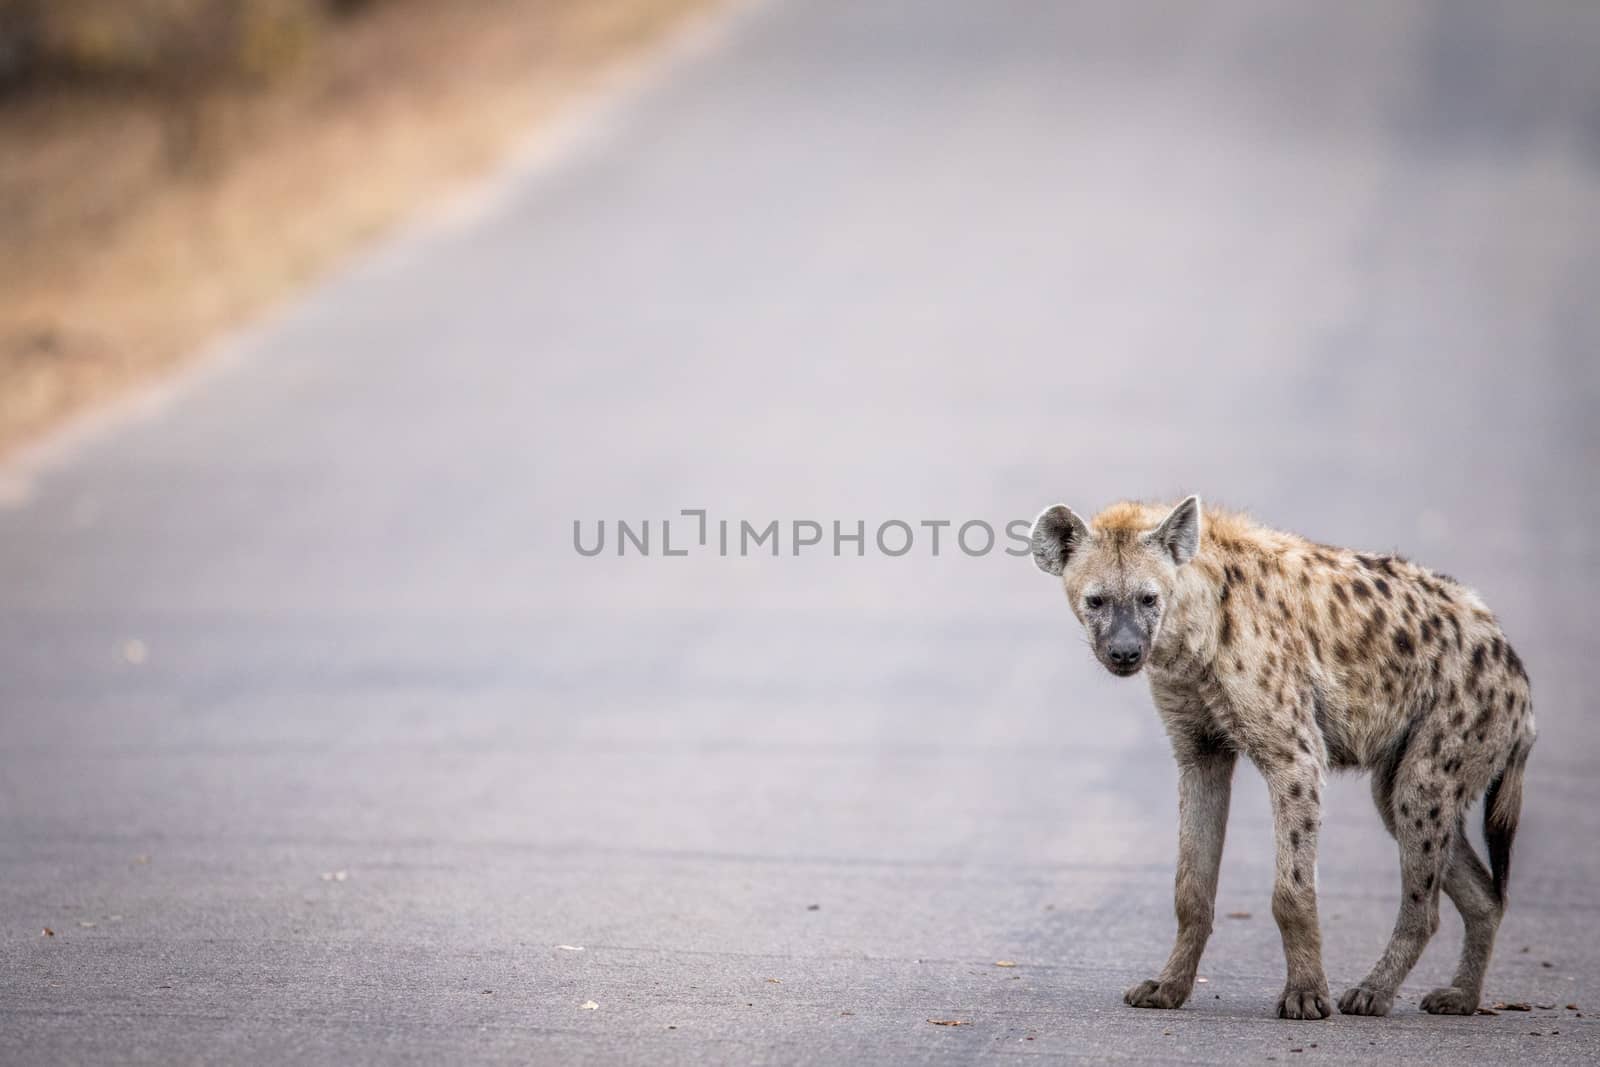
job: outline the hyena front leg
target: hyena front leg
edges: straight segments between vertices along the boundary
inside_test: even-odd
[[[1234,752],[1215,750],[1181,759],[1179,787],[1179,851],[1175,888],[1175,908],[1178,921],[1177,939],[1160,977],[1142,982],[1127,990],[1124,1001],[1133,1007],[1178,1009],[1192,992],[1200,959],[1212,929],[1216,891],[1231,794],[1231,781],[1236,759]]]
[[[1331,1015],[1331,1000],[1323,966],[1316,894],[1317,835],[1320,822],[1320,767],[1309,758],[1297,758],[1261,765],[1268,783],[1274,811],[1276,843],[1276,874],[1271,906],[1281,934],[1287,965],[1286,985],[1276,1007],[1280,1019],[1322,1019]]]

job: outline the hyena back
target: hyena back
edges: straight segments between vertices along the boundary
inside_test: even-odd
[[[1491,613],[1472,589],[1396,556],[1364,554],[1317,544],[1228,513],[1202,511],[1192,496],[1171,510],[1135,503],[1115,504],[1086,524],[1062,504],[1043,511],[1032,530],[1033,555],[1040,568],[1060,578],[1102,664],[1121,677],[1144,669],[1180,769],[1177,941],[1162,973],[1127,990],[1125,1000],[1135,1007],[1175,1008],[1187,1000],[1211,926],[1234,765],[1241,752],[1257,766],[1269,786],[1275,821],[1276,875],[1271,905],[1283,940],[1289,976],[1277,1012],[1285,1018],[1325,1018],[1331,1011],[1316,914],[1316,855],[1324,774],[1330,768],[1366,768],[1380,816],[1400,847],[1402,886],[1400,913],[1388,946],[1369,974],[1338,1000],[1342,1012],[1383,1016],[1438,925],[1439,894],[1446,893],[1464,917],[1465,942],[1453,983],[1427,994],[1420,1006],[1435,1015],[1475,1013],[1505,900],[1525,764],[1535,737],[1528,676]],[[1481,793],[1490,863],[1486,870],[1464,832],[1464,812]]]

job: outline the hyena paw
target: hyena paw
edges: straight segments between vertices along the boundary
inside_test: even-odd
[[[1128,1005],[1138,1008],[1171,1009],[1179,1008],[1187,999],[1190,989],[1173,982],[1162,982],[1155,980],[1146,980],[1131,987],[1125,992],[1124,999]]]
[[[1340,1011],[1345,1014],[1373,1016],[1387,1016],[1393,1005],[1393,993],[1361,986],[1349,988],[1341,997],[1339,1004]]]
[[[1332,1009],[1326,988],[1297,988],[1286,987],[1277,1004],[1277,1017],[1285,1019],[1300,1019],[1319,1020],[1331,1016]]]
[[[1461,1015],[1474,1015],[1479,1005],[1479,997],[1475,994],[1457,987],[1441,987],[1430,992],[1421,1001],[1421,1009],[1425,1012],[1432,1014]]]

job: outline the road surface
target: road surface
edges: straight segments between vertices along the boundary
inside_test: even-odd
[[[746,7],[541,164],[508,175],[471,210],[399,238],[252,333],[155,409],[10,467],[0,529],[0,1059],[10,1062],[966,1063],[989,1060],[1555,1063],[1600,1055],[1600,790],[1594,770],[1600,360],[1600,8],[1557,4],[1154,5],[831,0]],[[1056,587],[1024,559],[951,547],[959,524],[1194,490],[1324,541],[1406,553],[1471,582],[1496,607],[1532,674],[1541,733],[1489,998],[1555,1007],[1461,1020],[1420,1015],[1416,1000],[1449,975],[1461,928],[1451,909],[1391,1017],[1288,1024],[1270,1017],[1284,971],[1269,905],[1271,855],[1265,789],[1241,771],[1219,899],[1220,920],[1191,1006],[1176,1014],[1125,1009],[1120,991],[1156,970],[1170,945],[1175,776],[1142,681],[1117,682],[1091,662]],[[1328,973],[1336,996],[1377,958],[1398,905],[1397,858],[1357,777],[1331,785],[1320,878]],[[719,520],[781,523],[781,555],[716,552]],[[652,523],[651,554],[574,551],[602,520]],[[898,519],[918,538],[905,556],[879,552],[873,532]],[[826,530],[823,546],[791,554],[795,520]],[[832,555],[832,522],[868,538]]]

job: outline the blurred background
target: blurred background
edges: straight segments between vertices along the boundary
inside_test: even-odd
[[[1587,2],[1209,3],[480,1],[458,4],[94,4],[0,6],[0,403],[12,457],[0,472],[0,967],[0,1049],[8,1059],[477,1059],[525,1062],[955,1062],[1027,1056],[1235,1062],[1301,1052],[1398,1063],[1580,1061],[1595,1057],[1597,794],[1588,668],[1595,658],[1600,374],[1600,7]],[[1173,500],[1188,491],[1324,542],[1402,553],[1473,584],[1498,613],[1532,674],[1539,727],[1506,922],[1485,999],[1530,1008],[1469,1021],[1421,1016],[1415,1001],[1449,975],[1461,928],[1451,908],[1391,1019],[1288,1028],[1267,1019],[1282,982],[1265,789],[1240,768],[1207,981],[1184,1013],[1132,1012],[1120,999],[1170,948],[1176,776],[1143,681],[1117,682],[1093,662],[1057,587],[1026,558],[925,548],[922,521],[1009,523],[1062,500],[1085,514],[1123,496]],[[1336,996],[1377,958],[1398,906],[1398,865],[1361,778],[1330,785],[1319,882],[1329,978]],[[661,520],[683,546],[699,508],[714,522],[818,521],[831,537],[814,552],[664,557]],[[831,525],[916,527],[911,554],[832,553]],[[652,553],[579,555],[572,531],[651,522]],[[157,390],[115,418],[93,414],[144,384]]]
[[[168,370],[223,332],[266,310],[411,213],[484,173],[558,108],[709,4],[703,0],[194,0],[0,0],[0,291],[0,449],[31,440],[60,421]]]

